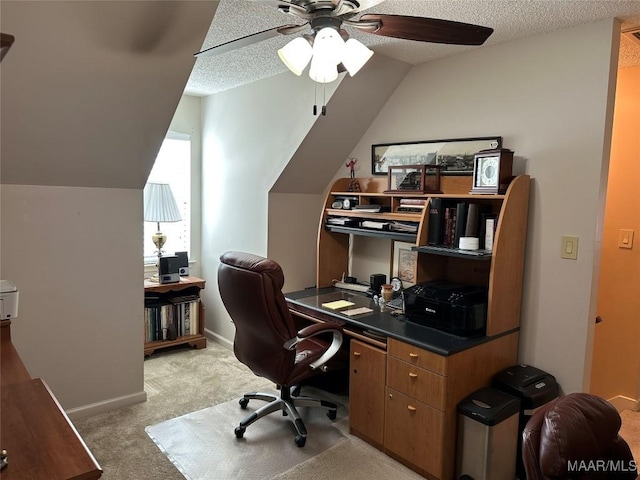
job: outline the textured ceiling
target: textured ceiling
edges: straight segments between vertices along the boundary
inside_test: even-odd
[[[490,46],[520,38],[616,16],[623,23],[623,29],[640,25],[640,1],[595,0],[387,0],[366,10],[365,13],[386,13],[438,18],[482,25],[494,28],[494,32],[483,46]],[[288,42],[293,36],[280,36],[217,56],[198,58],[186,88],[186,93],[201,96],[229,89],[287,71],[277,55],[277,50]],[[303,23],[298,17],[278,12],[273,1],[221,0],[202,49],[207,48],[264,30],[291,23]],[[347,27],[350,36],[356,38],[377,52],[414,65],[479,47],[443,45],[388,38],[363,32]],[[620,68],[640,64],[640,43],[624,35],[621,41]],[[376,1],[364,0],[370,5]]]

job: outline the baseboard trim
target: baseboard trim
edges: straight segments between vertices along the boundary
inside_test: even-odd
[[[213,331],[205,328],[204,333],[205,337],[210,340],[214,341],[219,344],[220,344],[230,350],[233,350],[233,342],[220,335]]]
[[[133,394],[111,399],[66,410],[67,416],[72,420],[78,420],[102,413],[112,410],[144,402],[147,400],[147,394],[144,390]]]
[[[640,411],[640,399],[636,400],[622,395],[619,395],[607,400],[616,408],[618,412],[622,412],[623,410]]]

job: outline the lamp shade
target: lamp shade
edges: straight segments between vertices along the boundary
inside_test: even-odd
[[[366,64],[373,54],[374,52],[356,39],[351,38],[346,41],[342,61],[343,64],[351,76],[353,76]]]
[[[295,74],[299,76],[308,64],[312,56],[313,48],[307,39],[303,37],[297,37],[278,51],[278,55],[285,65]]]
[[[181,220],[181,216],[177,205],[169,184],[163,183],[147,183],[144,189],[144,221],[155,222],[176,222]]]
[[[309,74],[310,78],[316,82],[321,83],[329,83],[335,81],[338,77],[338,70],[337,65],[333,64],[333,62],[323,62],[315,56],[311,59],[311,65],[309,70]]]

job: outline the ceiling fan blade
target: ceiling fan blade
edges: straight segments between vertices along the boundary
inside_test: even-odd
[[[383,2],[385,0],[357,0],[357,3],[360,5],[354,9],[353,12],[356,13],[372,7],[379,4]]]
[[[194,54],[195,57],[207,57],[221,54],[240,48],[264,41],[282,34],[293,34],[306,28],[306,24],[301,25],[290,24],[266,30],[245,36],[204,50]]]
[[[365,27],[362,29],[371,33],[384,36],[433,43],[468,45],[482,45],[493,32],[492,28],[470,24],[440,19],[396,15],[374,14],[365,14],[360,18],[360,22],[367,22],[378,21],[382,25],[375,31]]]

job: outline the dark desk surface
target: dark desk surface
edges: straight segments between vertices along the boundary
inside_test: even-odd
[[[379,307],[368,297],[363,293],[347,291],[331,287],[319,289],[310,289],[284,294],[291,310],[300,312],[327,321],[336,321],[384,336],[393,338],[425,349],[444,356],[448,356],[486,342],[503,335],[511,334],[518,329],[512,330],[494,337],[485,336],[469,338],[454,335],[408,321],[401,315],[392,315],[390,310]],[[347,300],[355,304],[348,309],[363,307],[371,308],[373,312],[352,316],[341,314],[339,310],[333,310],[322,306],[322,304],[339,300]]]

